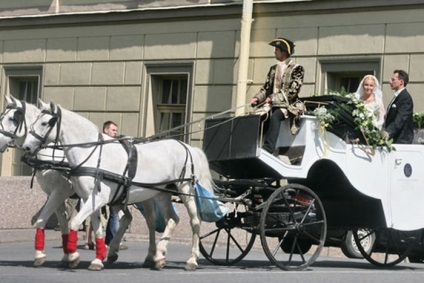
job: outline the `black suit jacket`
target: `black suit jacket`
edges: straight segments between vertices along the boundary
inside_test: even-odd
[[[394,143],[403,144],[408,144],[412,143],[414,135],[413,128],[413,102],[411,97],[408,91],[405,88],[395,99],[392,103],[387,110],[385,122],[385,130],[389,133],[389,137],[392,138]]]

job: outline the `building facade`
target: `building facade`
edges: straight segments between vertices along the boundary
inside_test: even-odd
[[[166,0],[162,1],[44,0],[27,1],[1,1],[0,6],[0,67],[2,71],[0,86],[2,95],[10,93],[16,97],[35,103],[37,98],[47,101],[53,101],[88,118],[100,127],[106,119],[117,122],[121,134],[142,137],[164,132],[179,125],[198,120],[229,109],[234,112],[254,95],[264,83],[269,67],[275,63],[273,48],[267,44],[272,38],[280,36],[293,40],[296,45],[293,57],[305,67],[305,80],[300,96],[318,95],[340,90],[355,91],[361,77],[369,73],[376,75],[383,85],[384,101],[387,105],[392,95],[388,82],[394,69],[404,69],[411,75],[408,89],[413,96],[416,112],[424,111],[424,100],[420,95],[420,90],[424,85],[424,17],[424,1],[360,0],[329,0],[253,1],[251,30],[248,51],[247,76],[246,93],[238,94],[239,81],[242,20],[244,13],[243,0]],[[10,150],[1,157],[1,176],[29,174],[19,161],[19,155]],[[202,145],[201,122],[167,133],[171,135],[186,134],[180,138],[194,145]],[[0,102],[4,110],[4,98]]]

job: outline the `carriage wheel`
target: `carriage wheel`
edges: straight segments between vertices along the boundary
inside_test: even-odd
[[[386,228],[381,228],[374,230],[367,230],[369,233],[358,233],[358,229],[353,231],[353,235],[358,249],[367,261],[379,267],[391,267],[403,261],[411,252],[421,238],[422,230],[410,231],[402,231]],[[374,236],[375,240],[371,248],[366,249],[362,243],[363,240],[370,236]]]
[[[247,222],[246,214],[237,208],[236,212],[229,213],[222,219],[214,223],[202,223],[202,231],[210,231],[201,235],[199,246],[201,254],[209,261],[217,265],[234,265],[243,259],[249,252],[255,242],[256,232],[252,231],[247,231],[242,224]]]
[[[363,257],[357,246],[356,242],[354,238],[353,233],[352,231],[347,231],[345,240],[341,243],[340,247],[344,255],[349,258],[363,258]],[[362,246],[367,253],[370,251],[375,241],[375,233],[369,233],[370,229],[358,229],[357,232],[359,238],[362,238],[361,243]],[[362,235],[367,235],[366,237],[362,237]]]
[[[306,268],[316,260],[320,253],[325,242],[327,226],[325,214],[323,206],[317,195],[313,191],[302,185],[296,184],[289,184],[276,190],[269,198],[261,214],[260,225],[260,232],[261,242],[265,253],[271,262],[283,270],[300,270]],[[311,252],[307,252],[313,244],[317,246]]]

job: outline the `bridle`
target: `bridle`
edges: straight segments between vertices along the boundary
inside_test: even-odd
[[[53,103],[50,103],[50,110],[42,110],[40,114],[35,121],[30,127],[30,129],[29,133],[41,142],[40,147],[41,148],[45,147],[47,139],[56,124],[56,136],[54,144],[56,145],[60,142],[58,142],[60,130],[61,120],[62,116],[60,107],[56,107],[57,111],[57,112],[54,111],[55,107]],[[44,136],[41,136],[35,132],[33,126],[43,115],[50,115],[53,117],[49,120],[48,124],[49,128]]]
[[[65,146],[60,145],[59,138],[61,128],[62,116],[62,112],[60,107],[51,102],[50,105],[50,109],[45,109],[41,111],[41,112],[35,121],[30,127],[29,135],[30,134],[40,141],[40,145],[35,153],[37,153],[40,149],[49,147],[54,149],[61,149]],[[37,134],[32,126],[44,115],[51,115],[52,117],[48,122],[49,127],[47,131],[44,136]],[[78,146],[85,145],[83,146],[94,144],[93,150],[91,152],[86,158],[86,159],[76,166],[73,170],[80,167],[84,164],[90,159],[92,155],[96,150],[99,145],[101,146],[105,143],[102,141],[98,141],[94,143],[85,143]],[[55,125],[56,127],[56,135],[53,147],[46,144],[46,142],[48,137],[52,131]],[[74,147],[79,145],[66,145],[66,147]],[[103,137],[99,133],[99,138]],[[55,113],[55,108],[57,110]]]
[[[2,134],[10,138],[14,141],[18,138],[17,133],[22,130],[23,126],[25,131],[25,136],[27,132],[27,126],[25,118],[26,108],[26,103],[23,101],[21,101],[22,106],[18,108],[17,104],[9,105],[6,107],[6,111],[0,116],[0,134]],[[16,127],[14,131],[13,132],[7,131],[4,128],[3,124],[3,120],[6,116],[11,110],[15,110],[15,113],[13,115],[13,121]]]

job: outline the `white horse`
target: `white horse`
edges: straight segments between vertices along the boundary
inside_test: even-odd
[[[43,265],[47,258],[44,249],[45,243],[44,230],[50,216],[55,212],[57,216],[62,235],[62,243],[64,254],[61,261],[63,265],[68,265],[68,260],[67,241],[69,232],[68,221],[65,211],[65,201],[71,196],[75,194],[74,190],[68,176],[64,170],[44,169],[39,169],[35,168],[35,176],[41,188],[48,196],[46,202],[37,214],[36,218],[33,222],[36,229],[34,266],[37,267]],[[0,152],[4,152],[8,146],[17,145],[21,145],[28,132],[28,126],[32,124],[41,112],[36,106],[17,99],[10,95],[6,95],[6,110],[0,117]],[[155,238],[155,219],[156,215],[153,208],[154,200],[148,200],[142,204],[146,212],[146,221],[149,228],[149,253],[146,258],[144,265],[150,267],[152,266],[156,249]],[[39,151],[37,155],[37,160],[42,162],[44,161],[51,165],[56,161],[56,167],[59,166],[58,162],[62,162],[65,167],[67,162],[61,150],[47,148]],[[118,257],[119,246],[126,229],[120,229],[110,244],[108,257],[108,261],[112,262],[116,261]],[[100,223],[99,213],[97,210],[92,216],[92,223],[93,227],[98,227]],[[157,204],[167,203],[170,197],[159,196],[155,199]],[[103,229],[94,229],[96,235],[102,235]],[[131,214],[127,213],[126,218],[130,224],[132,218]],[[98,270],[98,265],[90,265],[89,269]],[[75,267],[78,262],[71,262],[70,266]],[[110,209],[120,209],[112,207]]]
[[[44,233],[44,229],[50,216],[55,212],[61,229],[63,250],[64,254],[62,258],[62,263],[68,262],[67,241],[69,232],[65,210],[65,200],[75,193],[69,180],[61,171],[46,169],[48,170],[37,170],[35,175],[39,184],[42,189],[48,196],[46,203],[40,211],[34,224],[36,229],[34,266],[42,266],[46,260],[46,255],[44,251],[45,242]],[[9,145],[16,144],[22,144],[23,140],[27,132],[27,126],[33,123],[41,111],[35,106],[16,99],[12,96],[6,95],[6,109],[0,118],[0,152],[4,152]],[[51,149],[46,149],[38,152],[37,159],[44,161],[63,161],[64,158],[63,151],[57,150],[53,153]]]
[[[60,142],[64,147],[65,154],[72,169],[71,174],[71,180],[77,193],[86,200],[78,213],[71,219],[68,246],[71,261],[80,259],[76,250],[77,230],[82,221],[94,211],[114,200],[119,189],[125,182],[128,186],[125,202],[129,204],[147,200],[161,194],[160,190],[171,185],[176,187],[184,204],[187,208],[193,233],[191,254],[185,265],[185,270],[194,270],[198,267],[200,221],[194,197],[195,191],[193,182],[198,181],[205,187],[212,190],[212,180],[207,159],[205,155],[201,150],[174,140],[164,140],[142,144],[134,143],[138,158],[135,165],[130,167],[136,171],[132,180],[128,180],[128,155],[125,149],[117,142],[101,141],[97,127],[90,121],[75,113],[52,104],[47,104],[40,101],[40,108],[42,112],[37,121],[31,126],[32,130],[26,139],[23,146],[27,152],[35,153],[37,149],[51,142]],[[167,244],[178,221],[174,216],[172,205],[168,205],[170,213],[164,213],[167,224],[165,231],[157,246],[155,258],[155,266],[159,269],[165,265]],[[106,252],[96,247],[98,255]],[[124,228],[124,224],[121,218],[120,229]],[[98,264],[102,266],[102,261],[98,257]],[[155,188],[151,188],[149,184],[154,184]],[[172,216],[169,220],[167,214]]]

